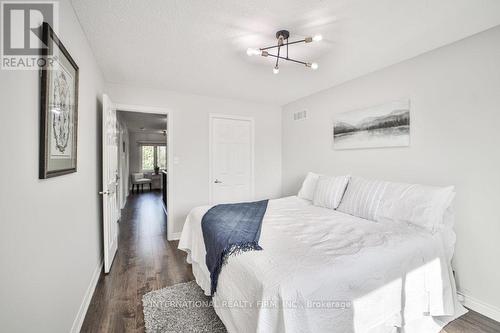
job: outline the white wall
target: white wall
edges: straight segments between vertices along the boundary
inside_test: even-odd
[[[310,170],[330,174],[350,174],[380,179],[436,185],[455,184],[457,192],[455,205],[457,214],[456,231],[458,237],[454,265],[458,275],[459,289],[465,294],[500,310],[500,245],[500,216],[498,212],[500,181],[500,26],[488,31],[333,88],[310,96],[287,105],[283,108],[283,194],[296,193],[306,172]],[[366,149],[358,150],[332,150],[332,121],[336,113],[375,105],[385,102],[409,97],[412,103],[411,146],[407,148]],[[309,119],[302,121],[292,121],[293,111],[308,110]]]
[[[231,114],[249,116],[255,118],[255,190],[256,198],[272,198],[281,196],[281,116],[280,107],[232,100],[215,98],[193,95],[114,84],[106,84],[105,89],[114,103],[161,107],[170,109],[173,113],[169,121],[173,121],[173,142],[169,142],[173,147],[173,158],[177,157],[179,162],[173,166],[173,194],[172,192],[174,217],[168,221],[173,224],[173,233],[180,232],[189,211],[195,206],[208,204],[208,134],[208,113]]]
[[[71,6],[67,1],[60,1],[60,15],[59,36],[80,68],[78,136],[78,172],[45,180],[38,180],[39,108],[39,75],[37,71],[0,71],[0,150],[2,154],[0,166],[0,276],[0,316],[1,330],[5,332],[69,332],[92,277],[102,258],[99,196],[98,137],[98,111],[103,84],[103,78]]]

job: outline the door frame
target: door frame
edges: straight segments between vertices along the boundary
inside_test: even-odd
[[[118,152],[119,146],[117,143],[116,154],[110,154],[110,148],[107,143],[109,130],[108,125],[108,110],[114,111],[114,127],[113,131],[116,132],[117,128],[117,118],[115,105],[107,94],[103,93],[102,98],[102,139],[101,143],[102,147],[102,191],[99,192],[102,201],[103,227],[103,250],[104,272],[105,274],[109,273],[115,258],[118,250],[119,234],[119,221],[121,218],[121,211],[119,205],[118,181],[116,173],[114,182],[115,186],[114,192],[110,192],[109,184],[110,186],[109,171],[109,165],[111,161],[115,162],[118,169]],[[111,199],[110,194],[113,194],[116,206],[109,205]],[[109,242],[110,235],[113,237],[113,241]],[[114,155],[113,160],[109,156]]]
[[[212,141],[212,136],[213,132],[212,127],[212,123],[214,119],[223,119],[238,120],[249,121],[251,127],[250,131],[251,135],[251,139],[250,142],[251,146],[250,150],[251,154],[250,171],[250,192],[251,200],[254,200],[255,196],[255,177],[254,173],[255,159],[255,121],[253,117],[249,117],[237,115],[233,115],[214,113],[209,113],[209,119],[208,123],[209,131],[209,138],[208,142],[209,150],[209,173],[208,177],[209,195],[209,204],[214,204],[213,199],[213,172]]]
[[[119,134],[119,139],[120,143],[118,149],[119,156],[118,159],[118,167],[120,179],[119,178],[120,194],[120,203],[119,201],[120,215],[121,217],[121,209],[125,208],[126,201],[128,197],[129,192],[128,183],[129,179],[128,176],[129,172],[127,173],[127,177],[123,177],[123,172],[124,166],[122,162],[123,157],[130,157],[128,153],[128,147],[126,147],[127,151],[123,153],[124,132],[122,132],[122,126],[123,124],[118,121],[120,129]],[[117,115],[117,121],[118,119],[118,113]],[[127,163],[128,165],[128,160]]]
[[[176,238],[173,232],[173,197],[171,194],[173,193],[173,143],[173,111],[167,108],[128,104],[122,104],[119,103],[115,104],[117,111],[149,113],[167,115],[167,189],[167,240],[175,240]]]

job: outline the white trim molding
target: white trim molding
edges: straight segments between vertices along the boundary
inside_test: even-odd
[[[500,309],[492,305],[488,304],[473,297],[459,292],[458,294],[463,297],[463,301],[461,302],[464,306],[496,321],[500,322]]]
[[[78,333],[80,332],[89,306],[103,268],[104,263],[102,258],[100,262],[94,271],[89,285],[85,293],[81,304],[71,328],[70,333]]]

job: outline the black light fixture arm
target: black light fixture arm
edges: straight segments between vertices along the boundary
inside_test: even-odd
[[[305,42],[309,39],[305,39],[296,41],[290,42],[289,43],[287,39],[287,42],[282,44],[283,45],[278,45],[270,46],[258,49],[262,51],[271,49],[280,47],[281,46],[287,46],[288,49],[288,45],[291,45],[299,43]]]
[[[279,59],[283,57],[280,57],[280,48],[282,47],[278,46],[277,56],[276,57],[276,61],[275,68],[278,68],[279,60]]]
[[[279,59],[286,60],[286,61],[290,61],[304,65],[306,65],[307,67],[308,63],[306,62],[305,62],[297,60],[287,57],[283,57],[278,54],[279,55],[270,54],[272,53],[267,53],[266,57],[267,56],[277,58],[277,63]]]

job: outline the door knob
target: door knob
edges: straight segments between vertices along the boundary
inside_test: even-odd
[[[106,195],[110,193],[109,191],[100,191],[99,194],[102,195]]]
[[[217,184],[219,184],[223,182],[217,179],[213,182]]]

